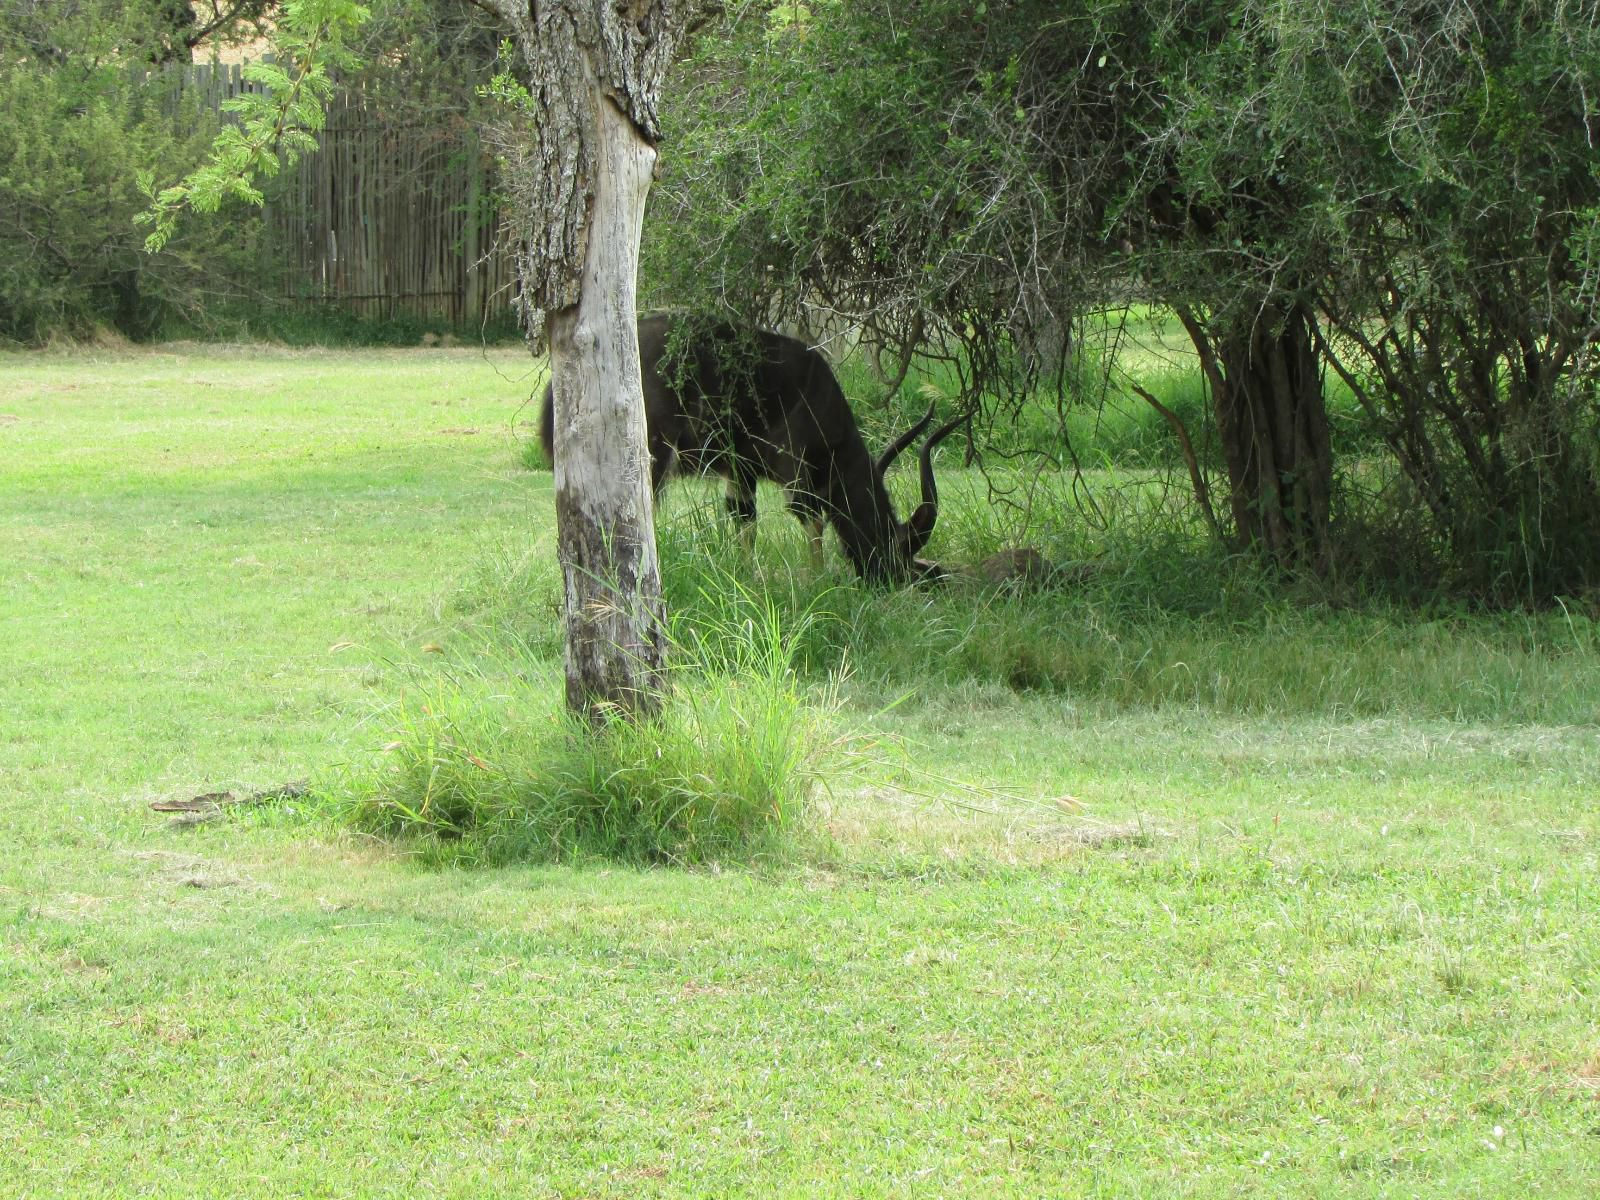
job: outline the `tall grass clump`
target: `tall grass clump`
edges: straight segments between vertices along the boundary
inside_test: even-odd
[[[745,549],[715,502],[713,486],[675,485],[670,516],[659,525],[664,588],[681,637],[695,641],[697,657],[736,665],[715,639],[774,613],[791,636],[790,663],[807,680],[849,670],[845,696],[863,712],[903,701],[937,703],[943,689],[985,684],[1114,712],[1169,708],[1255,718],[1308,715],[1589,725],[1600,719],[1600,676],[1592,670],[1600,623],[1582,610],[1540,614],[1481,614],[1449,607],[1409,608],[1352,587],[1342,604],[1317,594],[1295,595],[1251,556],[1229,554],[1207,538],[1169,482],[1138,472],[1097,472],[1093,513],[1082,512],[1070,475],[1019,473],[996,504],[983,477],[956,469],[941,474],[941,515],[932,550],[953,573],[943,587],[884,590],[862,587],[834,549],[820,572],[812,564],[798,524],[778,515],[763,518],[755,548]],[[988,583],[973,569],[988,553],[1015,544],[1037,544],[1061,573],[1024,589]],[[914,480],[893,480],[903,512]],[[778,506],[776,489],[762,490],[763,512]]]
[[[810,801],[823,782],[847,762],[847,741],[834,731],[834,691],[802,687],[793,662],[808,619],[787,628],[779,609],[734,586],[734,597],[721,621],[701,613],[692,627],[680,622],[672,629],[674,667],[662,709],[650,719],[590,727],[564,711],[560,669],[517,648],[501,648],[475,667],[424,677],[392,710],[393,736],[369,785],[361,788],[350,813],[357,827],[412,844],[428,861],[458,865],[601,857],[639,863],[696,864],[781,857],[809,825]]]

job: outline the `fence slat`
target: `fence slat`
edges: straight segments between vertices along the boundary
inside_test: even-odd
[[[511,302],[514,265],[505,231],[496,223],[484,224],[482,197],[493,187],[492,170],[472,133],[390,123],[357,90],[339,91],[329,104],[320,151],[302,158],[269,187],[265,209],[264,277],[278,274],[277,291],[291,300],[334,303],[368,315],[408,314],[444,318],[459,326],[475,327],[504,311]],[[244,78],[241,64],[195,64],[181,68],[184,89],[230,121],[222,102],[257,87]]]

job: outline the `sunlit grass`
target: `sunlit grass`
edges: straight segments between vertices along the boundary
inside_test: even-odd
[[[678,743],[725,747],[733,763],[784,762],[850,734],[844,773],[824,755],[797,771],[814,784],[782,848],[695,856],[636,842],[623,856],[488,867],[530,849],[485,809],[458,834],[385,832],[342,819],[352,801],[388,795],[427,751],[465,782],[602,761],[562,729],[549,475],[518,464],[535,383],[524,355],[239,351],[0,357],[0,1196],[877,1195],[1530,1196],[1587,1198],[1600,1076],[1600,777],[1594,618],[1570,612],[1488,616],[1289,599],[1246,567],[1210,553],[1166,512],[1148,467],[1091,479],[1097,524],[1070,506],[1071,483],[1041,477],[1030,509],[989,511],[977,477],[942,458],[948,505],[930,553],[957,566],[1025,540],[1057,560],[1098,565],[1066,586],[1018,592],[960,578],[936,591],[866,592],[833,551],[819,576],[796,524],[766,493],[753,556],[721,520],[714,483],[670,491],[663,520],[663,567],[697,731]],[[309,779],[315,794],[176,825],[149,801]]]

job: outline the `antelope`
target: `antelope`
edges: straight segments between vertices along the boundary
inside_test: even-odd
[[[883,481],[890,466],[933,422],[935,407],[891,442],[875,460],[868,452],[849,404],[824,356],[798,339],[766,330],[742,331],[726,323],[706,325],[655,314],[639,319],[638,334],[653,486],[658,494],[668,478],[685,473],[715,473],[727,479],[726,510],[746,530],[753,530],[757,481],[765,478],[784,488],[788,508],[810,534],[814,561],[821,562],[823,525],[832,525],[851,564],[864,581],[894,583],[937,579],[942,573],[937,565],[918,558],[937,521],[938,505],[931,455],[938,444],[968,419],[964,415],[941,426],[923,443],[919,456],[922,500],[904,523],[897,518]],[[539,433],[547,458],[554,460],[553,388],[546,388]]]

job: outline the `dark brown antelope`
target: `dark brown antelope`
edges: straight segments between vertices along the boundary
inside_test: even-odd
[[[657,491],[674,474],[713,473],[728,479],[727,508],[747,529],[756,520],[756,482],[765,478],[784,488],[789,508],[811,534],[815,556],[820,558],[822,526],[831,523],[852,565],[863,578],[877,582],[901,582],[938,577],[938,565],[917,558],[935,527],[938,505],[931,456],[935,446],[964,422],[964,416],[939,427],[924,443],[919,455],[922,501],[905,522],[898,521],[883,482],[896,457],[922,435],[934,418],[934,407],[873,460],[861,436],[852,411],[824,356],[799,340],[772,331],[740,331],[728,324],[682,324],[683,337],[674,333],[675,318],[660,315],[641,318],[638,331],[653,483]],[[547,456],[553,456],[553,401],[547,387],[539,432]]]

